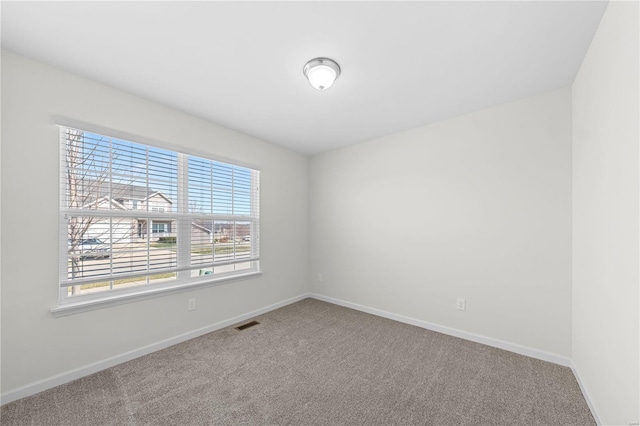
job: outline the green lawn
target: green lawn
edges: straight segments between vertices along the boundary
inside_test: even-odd
[[[156,248],[175,248],[177,244],[176,243],[164,242],[154,242],[150,244],[151,247]]]
[[[130,283],[139,281],[143,281],[146,277],[132,277],[115,280],[113,282],[114,286],[121,284]],[[108,281],[100,282],[82,285],[81,286],[81,290],[85,290],[107,286],[111,283]],[[174,273],[164,273],[150,276],[150,280],[162,279],[167,278],[174,278],[176,274]]]
[[[230,254],[234,253],[233,247],[225,247],[215,246],[215,254]],[[191,253],[196,254],[212,254],[212,247],[202,247],[200,248],[192,248]],[[235,246],[235,253],[251,251],[249,246]]]
[[[174,251],[177,250],[176,243],[151,242],[151,247],[156,248],[165,248],[170,249]],[[215,254],[232,254],[234,251],[234,246],[215,246]],[[202,247],[192,247],[191,253],[196,254],[212,254],[212,248],[209,246],[204,246]],[[251,247],[248,245],[235,245],[235,251],[236,253],[243,252],[247,252],[251,250]]]
[[[234,254],[234,247],[232,246],[215,246],[213,250],[211,246],[192,247],[191,254],[208,255],[211,255],[214,249],[216,255]],[[165,248],[173,251],[177,250],[176,243],[168,242],[154,242],[149,245],[154,248]],[[140,282],[144,282],[144,277],[134,277],[130,278],[124,278],[112,281],[114,286],[121,284]],[[81,290],[85,290],[103,287],[111,285],[109,281],[108,281],[94,283],[81,285]],[[176,274],[174,273],[164,273],[150,276],[150,280],[171,278],[175,278]],[[235,253],[249,252],[251,249],[250,245],[235,245]]]

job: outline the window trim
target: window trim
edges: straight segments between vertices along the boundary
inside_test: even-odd
[[[137,292],[125,291],[124,289],[112,290],[112,294],[108,297],[95,298],[97,297],[86,298],[82,295],[76,296],[78,299],[71,302],[59,304],[59,305],[50,309],[51,314],[57,318],[90,311],[149,299],[173,294],[222,285],[238,281],[242,281],[259,277],[263,275],[263,270],[261,270],[230,276],[218,276],[215,278],[209,278],[213,275],[207,275],[200,278],[194,278],[194,282],[190,283],[184,283],[177,285],[173,283],[159,284],[151,288],[146,288]]]
[[[220,262],[171,269],[176,272],[176,280],[158,284],[122,289],[112,289],[103,293],[78,295],[71,298],[63,294],[68,288],[62,283],[68,280],[61,270],[58,282],[60,292],[57,305],[49,310],[54,317],[59,317],[132,302],[191,290],[199,288],[215,286],[237,281],[255,278],[262,275],[262,267],[259,256],[242,259],[243,262],[255,262],[255,267],[242,271],[235,271],[198,277],[190,277],[188,281],[180,280],[179,273],[196,269],[214,266],[223,266]],[[51,118],[58,130],[58,143],[61,144],[61,129],[68,127],[104,136],[171,151],[179,155],[199,157],[204,159],[250,169],[260,174],[260,169],[254,165],[205,152],[190,149],[133,134],[59,116],[55,116]],[[59,256],[67,251],[67,233],[62,225],[65,215],[70,212],[61,193],[60,198],[59,219],[60,229]],[[254,221],[260,230],[260,216],[256,216],[246,217],[246,221]],[[172,217],[191,217],[195,215],[182,213],[167,213]],[[261,203],[260,184],[258,180],[257,208],[259,212]],[[229,220],[244,221],[243,217],[230,215]],[[161,273],[161,270],[154,270],[140,276],[146,276]],[[159,212],[151,211],[145,212],[150,216],[157,216]],[[100,215],[100,210],[92,210],[90,215]],[[188,187],[187,179],[183,179],[183,190]],[[140,211],[132,214],[132,216],[140,217]],[[93,281],[105,281],[104,276]],[[82,211],[75,210],[75,215],[82,214]],[[258,237],[257,253],[260,253]],[[58,176],[60,177],[63,170],[59,169]],[[61,155],[65,154],[61,148]],[[114,280],[112,276],[107,280]]]
[[[222,156],[208,152],[183,146],[178,144],[138,135],[138,134],[106,127],[89,122],[82,121],[63,116],[52,116],[51,123],[54,125],[74,128],[118,139],[122,139],[140,144],[149,145],[161,149],[175,151],[184,154],[226,163],[255,170],[261,172],[262,170],[257,164],[236,159],[236,158]],[[56,131],[56,140],[59,144],[59,132]]]

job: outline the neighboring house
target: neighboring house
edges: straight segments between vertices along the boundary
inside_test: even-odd
[[[214,242],[221,243],[232,242],[234,238],[234,223],[222,220],[213,222],[211,220],[193,221],[191,232],[191,240],[192,244],[210,244]],[[237,242],[241,240],[248,241],[251,231],[249,223],[235,223],[235,238]]]
[[[211,221],[202,221],[198,222],[192,222],[191,231],[191,239],[192,245],[209,245],[213,243],[213,234],[211,225]]]
[[[106,182],[99,185],[89,186],[86,190],[84,200],[95,197],[99,197],[94,201],[84,204],[84,208],[97,209],[119,209],[123,211],[146,211],[162,213],[171,212],[173,208],[173,201],[162,192],[135,185],[111,184],[112,197],[100,194],[109,193]],[[97,238],[105,242],[120,243],[127,243],[143,241],[149,238],[156,240],[161,237],[175,236],[176,220],[156,219],[149,219],[149,227],[147,223],[148,218],[138,218],[124,217],[116,223],[109,224],[109,219],[99,219],[89,224],[88,228],[81,237],[82,239]]]
[[[156,239],[160,237],[171,236],[175,236],[175,220],[168,220],[150,219],[151,222],[148,228],[146,219],[137,219],[136,230],[138,239],[147,239],[147,229],[150,229],[152,239]],[[150,212],[154,212],[163,213],[172,211],[173,202],[161,192],[157,191],[149,195],[145,198],[136,203],[132,199],[131,210],[147,210],[147,205]]]
[[[105,182],[98,184],[86,185],[84,189],[83,208],[102,210],[106,209],[128,211],[145,211],[163,213],[172,212],[174,203],[169,197],[162,192],[136,185],[129,185],[112,183],[110,189]],[[124,217],[116,223],[109,224],[109,219],[99,219],[90,224],[84,234],[76,237],[80,239],[97,238],[106,243],[129,243],[146,241],[148,239],[157,240],[161,237],[176,236],[176,220],[160,218],[149,219],[149,227],[146,218]],[[217,242],[224,243],[233,241],[235,233],[235,241],[247,241],[251,234],[250,223],[236,222],[234,231],[234,223],[229,221],[197,220],[191,223],[191,243],[197,245],[208,245]],[[85,203],[91,199],[95,201]]]

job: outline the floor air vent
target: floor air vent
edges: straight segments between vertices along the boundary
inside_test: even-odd
[[[255,321],[251,321],[251,322],[244,324],[240,326],[236,327],[236,329],[241,331],[254,326],[260,324],[259,322]]]

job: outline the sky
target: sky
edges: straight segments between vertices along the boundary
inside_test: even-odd
[[[128,186],[146,187],[150,190],[162,192],[173,204],[177,210],[179,179],[178,166],[179,156],[176,152],[83,131],[81,140],[82,148],[81,159],[77,165],[78,176],[86,182],[85,188],[91,188],[91,183],[109,176],[112,183]],[[252,171],[247,168],[194,156],[187,156],[188,180],[188,213],[216,215],[240,215],[247,216],[251,214],[251,187]],[[111,198],[127,198],[127,196],[113,193]],[[129,198],[135,198],[133,191],[129,189]]]

